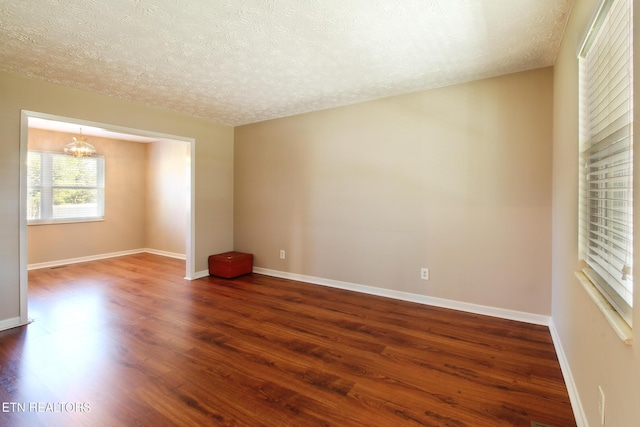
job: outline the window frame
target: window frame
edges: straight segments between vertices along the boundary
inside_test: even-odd
[[[580,181],[579,250],[583,276],[582,285],[586,279],[599,294],[596,299],[593,292],[588,290],[601,309],[606,305],[611,309],[602,310],[610,321],[616,324],[617,331],[622,321],[631,329],[632,321],[634,283],[632,274],[633,260],[633,151],[634,147],[633,128],[633,25],[632,21],[633,4],[632,0],[603,0],[600,4],[578,53],[580,97],[579,107],[580,139],[579,145]],[[628,90],[622,100],[628,105],[618,104],[626,116],[619,123],[623,123],[621,131],[615,120],[606,119],[590,122],[589,112],[596,108],[604,116],[614,116],[614,101],[620,100],[616,92],[608,88],[597,87],[597,103],[589,104],[587,91],[603,81],[612,74],[592,74],[587,77],[597,76],[587,83],[585,77],[587,72],[585,62],[592,49],[600,49],[601,56],[595,51],[598,73],[610,73],[613,69],[623,73],[623,79],[617,83],[624,83],[624,79],[628,79]],[[609,20],[629,26],[623,28],[620,36],[611,44],[611,34],[602,35],[605,49],[600,44],[601,31],[608,28]],[[605,127],[604,137],[592,135],[594,122]],[[617,20],[618,7],[628,7],[628,14],[620,14],[624,19]],[[618,49],[628,50],[628,57],[608,53]],[[614,156],[624,157],[629,166],[615,163]],[[626,70],[613,61],[611,56],[616,60],[628,60]],[[619,274],[617,268],[621,261],[613,259],[621,253],[624,258]],[[614,145],[619,144],[624,146],[625,140],[628,147],[615,151]],[[618,220],[621,212],[625,215],[624,222],[612,223]],[[618,242],[623,240],[625,244],[622,253]],[[611,320],[612,312],[621,320]],[[626,175],[618,175],[624,166]],[[611,259],[602,261],[595,259],[607,257]],[[604,168],[596,163],[607,163]],[[623,198],[619,198],[621,192],[626,193]],[[599,244],[605,249],[596,249]],[[604,145],[606,150],[598,152]],[[608,127],[618,130],[611,131]],[[625,208],[619,209],[622,204]]]
[[[32,149],[27,150],[27,176],[29,172],[28,158],[31,153],[37,153],[41,158],[40,172],[41,180],[40,185],[31,185],[27,179],[27,198],[31,190],[35,189],[40,190],[40,198],[41,202],[40,215],[39,219],[30,219],[27,211],[27,225],[40,225],[63,224],[104,221],[105,211],[105,161],[104,156],[99,155],[82,158],[95,160],[96,164],[96,185],[54,185],[53,180],[53,170],[52,166],[55,156],[66,157],[70,157],[69,155],[59,152]],[[53,209],[54,205],[53,194],[56,189],[82,189],[96,191],[96,215],[82,216],[77,216],[54,218]]]

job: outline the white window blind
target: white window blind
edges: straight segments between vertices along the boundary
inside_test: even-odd
[[[27,218],[29,223],[44,223],[102,219],[104,215],[104,158],[100,156],[92,157],[73,157],[65,154],[33,151],[28,151]]]
[[[580,75],[580,163],[580,255],[587,265],[583,271],[628,324],[632,326],[633,282],[632,270],[633,248],[633,117],[632,0],[604,0],[579,53]]]

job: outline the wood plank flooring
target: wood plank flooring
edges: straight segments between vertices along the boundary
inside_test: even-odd
[[[557,427],[576,426],[548,328],[252,274],[229,280],[210,277],[190,282],[183,279],[184,262],[147,253],[29,272],[29,312],[34,321],[30,326],[0,332],[0,426],[441,426],[462,427],[531,426],[531,420]]]

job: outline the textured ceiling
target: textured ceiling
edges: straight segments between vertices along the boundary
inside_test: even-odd
[[[239,125],[520,71],[553,65],[573,0],[158,0],[0,0],[0,69],[176,111],[230,125]]]

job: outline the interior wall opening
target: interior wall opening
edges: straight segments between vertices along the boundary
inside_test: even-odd
[[[21,155],[20,204],[20,267],[21,323],[27,323],[28,269],[47,267],[144,251],[185,260],[185,279],[195,278],[194,248],[193,187],[193,155],[196,141],[189,138],[35,112],[22,111],[20,146]],[[100,147],[105,163],[105,216],[103,220],[91,220],[86,223],[74,221],[42,225],[29,225],[27,219],[28,205],[33,204],[29,197],[28,154],[30,149],[46,152],[61,152],[61,140],[79,134]],[[57,259],[43,262],[47,257],[42,254],[54,247],[61,248],[60,240],[65,238],[65,233],[86,234],[87,256],[77,256],[83,249],[56,255]],[[173,242],[162,239],[162,233],[154,233],[152,228],[161,229],[163,222],[173,228]],[[138,233],[138,239],[127,242],[119,242],[111,235],[120,233],[126,236]],[[51,242],[51,248],[29,248],[29,241]],[[136,230],[131,223],[134,204],[139,205],[135,214],[138,227],[143,226],[145,230]],[[141,246],[122,251],[108,249],[119,245]],[[110,197],[116,192],[130,192],[127,198]],[[143,194],[145,199],[137,203],[135,195]],[[176,243],[176,233],[183,234],[181,242]],[[144,176],[144,182],[129,182]],[[117,229],[115,233],[105,226],[109,220],[108,226]],[[142,239],[144,244],[131,243]],[[96,230],[102,230],[102,234],[96,234]],[[102,237],[104,245],[97,241]],[[158,248],[169,248],[174,250],[153,249]],[[92,227],[93,233],[86,233]]]

